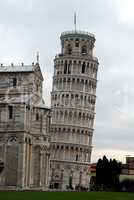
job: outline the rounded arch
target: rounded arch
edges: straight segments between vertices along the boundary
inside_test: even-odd
[[[84,45],[81,47],[81,51],[82,55],[86,55],[87,53],[87,47],[88,46]]]
[[[85,62],[83,62],[82,67],[81,73],[85,73],[85,69],[86,65]]]
[[[67,46],[67,54],[71,55],[72,53],[72,46],[73,45],[69,44]]]

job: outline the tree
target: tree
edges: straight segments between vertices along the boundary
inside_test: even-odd
[[[115,159],[111,160],[113,159],[108,160],[106,156],[103,156],[103,159],[99,159],[97,163],[96,170],[96,184],[100,186],[101,187],[103,187],[103,190],[108,189],[119,189],[119,176],[121,172],[121,163],[116,161]]]

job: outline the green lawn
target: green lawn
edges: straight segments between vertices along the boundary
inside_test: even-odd
[[[134,193],[123,193],[105,192],[0,192],[0,200],[134,200]]]

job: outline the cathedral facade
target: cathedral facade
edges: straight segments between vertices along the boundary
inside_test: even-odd
[[[94,35],[86,32],[76,31],[69,31],[61,34],[61,53],[57,55],[54,60],[54,67],[53,86],[51,96],[52,121],[51,130],[51,152],[50,163],[51,167],[50,180],[50,187],[52,188],[64,190],[69,189],[85,188],[89,188],[89,184],[90,174],[89,166],[91,157],[92,145],[93,128],[95,112],[96,93],[98,64],[98,59],[93,56],[93,51],[95,40]]]
[[[42,89],[43,77],[38,63],[27,66],[23,64],[20,66],[14,66],[13,64],[10,66],[3,66],[1,63],[0,70],[0,159],[4,164],[4,168],[0,176],[0,188],[5,189],[39,189],[44,190],[48,188],[49,184],[49,158],[50,154],[49,149],[49,140],[50,118],[50,109],[45,106],[44,101],[42,97]]]

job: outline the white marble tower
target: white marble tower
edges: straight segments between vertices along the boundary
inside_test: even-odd
[[[90,174],[89,165],[91,156],[92,146],[93,127],[94,121],[95,112],[96,90],[97,81],[98,59],[93,56],[93,51],[95,40],[94,35],[86,32],[76,31],[69,31],[61,34],[61,53],[56,56],[54,60],[54,67],[53,86],[51,96],[52,115],[51,136],[51,168],[50,187],[53,188],[65,190],[66,189],[75,189],[78,187],[82,187],[89,188],[89,184]]]

